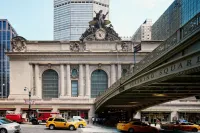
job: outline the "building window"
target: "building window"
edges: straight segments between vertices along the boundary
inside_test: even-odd
[[[79,66],[77,65],[71,65],[70,68],[71,74],[71,78],[75,79],[79,77]]]
[[[72,78],[77,78],[78,76],[78,70],[77,69],[73,69],[72,68],[71,73]]]
[[[0,30],[2,30],[2,21],[0,21]]]
[[[3,30],[6,30],[6,21],[3,21]]]
[[[58,98],[58,75],[56,71],[50,69],[48,70],[47,70],[43,73],[42,78],[42,98]]]
[[[127,69],[123,69],[122,72],[122,76],[126,76],[124,75],[129,71]]]
[[[78,97],[78,80],[72,80],[71,82],[72,96],[73,97]]]
[[[101,92],[105,91],[108,87],[108,77],[105,71],[101,70],[98,70],[94,71],[91,75],[91,96],[92,98],[96,98]]]

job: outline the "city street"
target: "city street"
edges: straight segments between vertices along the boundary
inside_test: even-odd
[[[101,127],[90,125],[89,125],[85,128],[80,129],[80,128],[74,131],[64,130],[50,130],[49,129],[44,126],[46,125],[37,125],[25,124],[21,124],[21,133],[55,133],[55,132],[56,131],[56,133],[68,133],[68,132],[73,133],[94,133],[92,132],[98,133],[96,132],[101,133],[118,133],[120,132],[116,130],[118,129],[109,128]]]
[[[80,129],[80,128],[74,131],[64,130],[50,130],[45,127],[45,125],[35,125],[25,124],[21,124],[21,133],[56,133],[54,132],[59,133],[69,133],[67,132],[72,133],[121,133],[114,128],[110,128],[98,126],[89,125],[85,128]],[[160,131],[160,133],[192,133],[190,132],[174,131]]]
[[[37,125],[25,124],[21,124],[21,133],[55,133],[55,130],[49,130],[48,127],[47,129],[45,125]],[[65,130],[56,130],[56,133],[65,133],[69,132],[74,133],[78,133],[78,130],[73,131]]]

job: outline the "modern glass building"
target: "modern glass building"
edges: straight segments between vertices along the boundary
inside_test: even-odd
[[[152,40],[165,40],[178,30],[179,28],[185,24],[198,13],[200,12],[200,0],[175,0],[161,16],[153,25],[152,28]]]
[[[5,19],[0,19],[0,98],[6,98],[9,94],[9,74],[10,68],[9,63],[9,59],[5,54],[5,52],[10,50],[11,44],[11,39],[17,35],[16,31],[12,28],[11,24]]]
[[[95,13],[95,12],[99,12],[99,10],[103,10],[103,12],[105,15],[108,10],[109,12],[109,0],[54,0],[54,40],[69,40],[73,41],[78,40],[85,31],[89,24],[87,23],[90,21],[96,16]],[[106,19],[110,18],[109,17],[109,14],[108,14]]]

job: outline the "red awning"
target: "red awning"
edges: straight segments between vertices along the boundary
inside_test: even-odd
[[[58,110],[63,110],[70,111],[74,110],[72,111],[87,111],[91,109],[85,109],[77,108],[79,109],[71,108],[58,108]]]
[[[52,110],[52,108],[31,108],[31,110],[35,110],[38,109],[39,111],[42,110]],[[28,111],[28,108],[21,108],[21,110]]]
[[[14,111],[16,109],[14,108],[0,108],[0,111]]]

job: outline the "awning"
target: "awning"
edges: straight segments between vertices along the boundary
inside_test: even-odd
[[[200,109],[179,109],[178,112],[185,113],[200,113]]]
[[[0,111],[14,111],[16,109],[14,108],[0,108]]]
[[[80,108],[58,108],[58,110],[73,111],[87,111],[91,109],[87,108],[88,109]]]
[[[172,110],[170,109],[146,109],[144,110],[140,111],[142,112],[172,112]]]
[[[52,108],[35,108],[31,108],[31,110],[37,110],[38,109],[39,111],[42,110],[52,110]],[[28,108],[21,108],[21,110],[28,111]]]

